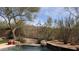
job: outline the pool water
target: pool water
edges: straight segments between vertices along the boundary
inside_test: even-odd
[[[52,51],[46,47],[39,46],[35,46],[25,45],[20,45],[12,47],[1,49],[0,51]]]

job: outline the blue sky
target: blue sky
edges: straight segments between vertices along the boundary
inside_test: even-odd
[[[45,21],[46,23],[46,21],[48,18],[49,15],[51,17],[53,22],[56,20],[58,20],[67,16],[68,16],[69,13],[63,8],[65,7],[41,7],[39,11],[38,13],[37,11],[37,15],[36,20],[35,18],[33,22],[27,22],[27,24],[37,25],[39,23],[43,24]],[[1,20],[1,16],[0,18]]]
[[[42,7],[38,13],[37,14],[37,18],[33,21],[35,22],[28,22],[34,25],[37,25],[40,21],[41,23],[42,25],[45,21],[46,23],[46,21],[48,18],[49,15],[51,17],[53,21],[66,17],[69,13],[62,7]]]

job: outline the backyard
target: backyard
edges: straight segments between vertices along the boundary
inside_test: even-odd
[[[8,51],[10,50],[17,51],[15,50],[19,51],[17,50],[23,51],[21,50],[27,51],[31,51],[33,47],[33,51],[70,51],[74,50],[75,51],[79,50],[79,8],[77,7],[71,8],[73,7],[57,7],[59,8],[51,7],[47,8],[43,7],[44,8],[38,7],[0,7],[0,50],[8,50]],[[3,48],[6,48],[4,49],[2,49],[2,48],[3,45]]]

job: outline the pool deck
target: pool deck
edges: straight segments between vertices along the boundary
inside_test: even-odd
[[[54,42],[48,41],[47,44],[49,44],[53,46],[64,48],[75,50],[77,50],[78,47],[79,49],[79,45],[76,45],[64,44],[60,42]]]
[[[14,45],[7,45],[7,43],[2,43],[4,44],[0,44],[0,49],[11,47],[16,46]]]
[[[26,44],[15,44],[18,45],[27,45],[36,46],[40,46],[40,44],[30,44],[24,43]]]

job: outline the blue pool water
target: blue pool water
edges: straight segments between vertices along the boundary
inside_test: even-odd
[[[20,45],[12,47],[1,49],[0,51],[49,51],[51,50],[46,47],[36,46],[24,45],[22,45],[18,46]]]

